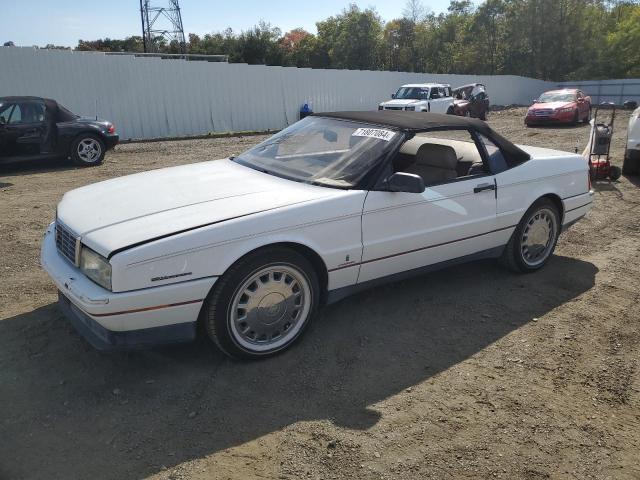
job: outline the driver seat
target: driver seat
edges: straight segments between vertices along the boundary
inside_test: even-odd
[[[426,185],[449,181],[458,177],[457,167],[458,159],[455,151],[451,146],[427,143],[420,146],[416,154],[414,163],[404,170],[407,173],[416,174],[422,177],[425,184]]]

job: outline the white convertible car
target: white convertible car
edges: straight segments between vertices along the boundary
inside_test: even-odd
[[[86,186],[67,193],[58,206],[56,221],[46,230],[40,261],[59,289],[59,305],[77,329],[95,348],[127,348],[195,339],[198,323],[223,351],[237,358],[261,358],[284,350],[299,338],[320,306],[377,284],[475,259],[495,257],[514,270],[530,273],[542,267],[553,253],[560,232],[587,214],[592,202],[587,163],[578,155],[541,148],[515,146],[479,120],[441,114],[380,111],[327,113],[308,117],[237,157],[141,173]]]

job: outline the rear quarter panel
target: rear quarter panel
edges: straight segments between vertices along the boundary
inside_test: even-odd
[[[72,143],[75,138],[82,133],[86,133],[89,132],[99,136],[99,137],[103,137],[103,132],[99,126],[91,123],[71,122],[61,122],[56,124],[57,126],[57,141],[56,150],[64,155],[68,155]]]
[[[538,199],[546,195],[554,195],[563,201],[563,211],[571,210],[579,203],[590,202],[587,162],[579,155],[547,149],[519,146],[532,155],[531,160],[497,175],[496,179],[498,187],[497,194],[497,228],[503,228],[517,225],[528,208]]]

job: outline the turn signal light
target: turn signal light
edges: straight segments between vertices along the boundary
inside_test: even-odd
[[[108,133],[111,134],[115,133],[115,127],[114,125],[110,125],[107,130]]]

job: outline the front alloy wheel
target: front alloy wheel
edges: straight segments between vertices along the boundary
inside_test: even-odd
[[[235,358],[254,359],[266,357],[285,350],[299,338],[310,322],[317,308],[320,290],[316,272],[308,259],[296,251],[282,247],[268,247],[252,253],[236,262],[218,281],[207,299],[202,311],[201,322],[209,336],[223,352]]]
[[[234,341],[244,348],[261,352],[276,349],[289,342],[302,327],[311,307],[311,289],[304,273],[292,265],[278,264],[260,269],[251,275],[247,279],[236,291],[231,302],[229,325]]]

